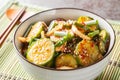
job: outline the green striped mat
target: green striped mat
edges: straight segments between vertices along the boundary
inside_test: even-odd
[[[31,76],[23,69],[18,60],[15,54],[16,54],[16,52],[13,46],[13,42],[12,40],[14,32],[18,25],[17,24],[9,35],[2,47],[0,49],[0,80],[33,80]],[[112,53],[111,61],[110,63],[105,69],[100,76],[98,76],[96,80],[120,80],[120,46],[119,48],[120,44],[120,22],[118,21],[116,21],[108,20],[114,29],[115,31],[116,37],[116,41],[115,46],[112,51],[111,53]],[[5,29],[5,25],[6,27],[10,21],[7,19],[6,15],[3,15],[3,13],[0,19],[0,25],[1,23],[0,29],[0,33]],[[28,6],[27,11],[32,11],[36,12],[41,11],[44,9],[33,7],[29,7]],[[19,5],[19,7],[16,3],[11,5],[11,8],[19,8],[24,5]]]

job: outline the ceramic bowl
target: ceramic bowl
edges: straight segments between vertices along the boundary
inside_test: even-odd
[[[28,73],[36,79],[34,80],[92,80],[96,78],[104,69],[108,64],[109,63],[111,51],[114,45],[115,41],[115,35],[113,29],[109,23],[106,20],[99,16],[91,12],[85,10],[74,8],[54,8],[56,9],[52,9],[40,12],[30,17],[20,24],[18,28],[16,30],[14,36],[14,45],[17,52],[17,57],[19,60],[21,64]],[[109,48],[103,59],[94,64],[83,68],[79,68],[70,70],[59,70],[48,68],[38,66],[30,62],[22,55],[20,50],[21,48],[21,43],[16,37],[23,36],[26,31],[31,23],[38,21],[43,21],[47,23],[54,19],[59,18],[63,18],[67,20],[68,19],[76,19],[80,16],[83,16],[81,15],[88,16],[89,16],[99,21],[99,23],[100,27],[106,29],[108,33],[109,31],[110,37],[110,43]]]

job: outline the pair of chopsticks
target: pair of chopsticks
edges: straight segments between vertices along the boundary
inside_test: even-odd
[[[26,7],[24,7],[20,9],[17,13],[13,19],[8,25],[7,27],[0,36],[0,48],[7,37],[8,35],[11,31],[17,22],[23,14],[25,11]]]

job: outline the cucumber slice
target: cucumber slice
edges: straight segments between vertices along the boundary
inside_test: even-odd
[[[55,65],[56,63],[56,68],[59,68],[65,66],[75,68],[77,68],[77,62],[75,58],[74,58],[72,54],[68,54],[62,53],[64,54],[59,55],[56,59]]]
[[[29,42],[33,39],[39,37],[40,37],[41,33],[43,30],[44,26],[45,27],[44,23],[45,24],[44,22],[39,22],[35,23],[32,27],[32,28],[28,34],[27,38],[27,42]]]
[[[109,43],[109,35],[106,30],[102,29],[104,30],[101,30],[101,32],[99,34],[100,37],[99,48],[103,56],[105,54],[109,46],[108,47]]]
[[[102,29],[104,30],[100,30],[102,31],[99,33],[100,38],[106,43],[107,40],[109,36],[106,30]]]
[[[106,52],[105,43],[101,40],[99,43],[99,49],[101,52],[103,56]]]
[[[79,65],[86,66],[90,65],[101,59],[102,59],[102,57],[101,53],[100,53],[98,48],[94,42],[92,41],[87,40],[83,40],[77,44],[75,51],[76,57],[77,55],[77,62],[79,62]]]
[[[27,60],[35,64],[40,65],[44,65],[48,63],[50,61],[51,61],[54,55],[54,46],[53,42],[49,39],[45,38],[41,39],[40,39],[35,42],[32,43],[29,47],[27,51],[27,55],[26,56]]]

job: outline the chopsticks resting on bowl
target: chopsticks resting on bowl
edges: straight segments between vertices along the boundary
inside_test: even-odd
[[[17,13],[13,19],[8,25],[7,27],[0,36],[0,48],[7,37],[9,33],[10,33],[14,26],[23,14],[25,11],[26,7],[24,7],[20,9]]]

